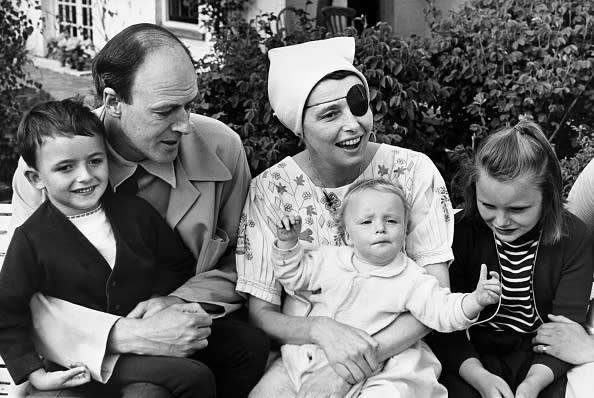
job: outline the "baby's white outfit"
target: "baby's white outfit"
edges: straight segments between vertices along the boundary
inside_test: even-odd
[[[299,297],[301,292],[309,292],[310,310],[307,316],[328,316],[337,321],[366,331],[369,335],[373,335],[392,323],[401,313],[409,311],[417,319],[433,329],[444,332],[465,329],[475,320],[466,317],[462,309],[462,300],[465,294],[451,293],[449,289],[440,287],[438,281],[402,252],[391,263],[384,266],[376,266],[368,264],[355,266],[353,262],[354,251],[351,246],[321,246],[316,250],[305,253],[299,242],[295,247],[287,250],[280,249],[275,245],[272,255],[275,275],[289,294]],[[447,397],[447,390],[436,381],[442,368],[436,357],[424,342],[420,341],[411,347],[387,360],[378,372],[364,381],[353,386],[346,397]],[[312,344],[300,345],[284,345],[281,349],[283,362],[297,390],[307,377],[328,363],[322,348]]]

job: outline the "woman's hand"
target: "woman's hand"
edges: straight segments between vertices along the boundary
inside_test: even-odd
[[[545,353],[572,364],[577,365],[594,362],[594,337],[590,336],[581,325],[563,316],[549,315],[549,320],[552,322],[545,323],[538,329],[537,334],[533,339],[534,351],[540,353]]]
[[[486,370],[477,358],[469,358],[462,363],[459,372],[462,378],[479,392],[482,398],[514,398],[514,394],[508,384],[500,377]]]
[[[43,391],[52,390],[56,390],[75,387],[88,383],[91,379],[89,369],[83,364],[77,364],[72,365],[71,369],[60,371],[47,372],[42,368],[36,370],[29,375],[29,380],[36,389]]]
[[[338,322],[326,317],[317,317],[312,326],[311,335],[314,343],[321,347],[324,351],[331,366],[337,374],[350,384],[354,384],[361,381],[370,376],[382,364],[378,361],[377,354],[378,344],[375,339],[365,332],[361,330]]]

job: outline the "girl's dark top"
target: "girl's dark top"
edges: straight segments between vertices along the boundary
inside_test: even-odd
[[[566,232],[560,242],[554,245],[546,245],[541,242],[532,275],[534,298],[538,315],[544,322],[548,322],[548,314],[563,315],[583,325],[586,320],[587,307],[593,279],[592,246],[586,226],[576,217],[569,213],[565,213]],[[471,292],[476,288],[482,263],[486,264],[489,271],[500,271],[493,233],[481,218],[468,219],[459,214],[456,220],[453,244],[454,260],[449,269],[452,292]],[[480,359],[479,354],[472,342],[473,330],[477,327],[473,325],[468,330],[444,334],[434,332],[427,340],[444,367],[457,373],[462,363],[467,359],[473,357]],[[552,369],[555,378],[562,375],[569,369],[570,365],[547,354],[534,354],[533,364],[543,364]],[[491,318],[498,310],[499,304],[486,307],[481,313],[477,323],[481,323]]]

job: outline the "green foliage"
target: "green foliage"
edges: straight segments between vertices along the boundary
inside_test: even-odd
[[[472,130],[479,133],[496,128],[506,123],[515,123],[521,114],[528,114],[551,134],[555,131],[573,99],[579,97],[582,101],[571,111],[575,123],[589,122],[594,98],[594,87],[588,87],[594,70],[594,3],[577,0],[570,1],[498,0],[470,0],[461,11],[446,18],[437,20],[432,24],[433,35],[428,41],[434,64],[437,68],[437,78],[451,89],[450,99],[443,109],[459,121],[473,121]],[[484,111],[484,122],[476,117]],[[479,104],[471,100],[480,95]],[[564,134],[571,128],[562,126]]]
[[[27,37],[33,32],[33,26],[24,13],[16,8],[21,5],[19,1],[16,5],[10,0],[0,0],[0,43],[0,119],[3,127],[0,139],[0,181],[9,181],[14,171],[18,157],[14,149],[16,131],[22,108],[20,95],[22,88],[32,83],[27,81],[23,68],[27,61],[27,53],[25,47]]]
[[[431,62],[436,68],[433,76],[449,94],[441,104],[441,112],[447,116],[441,125],[446,146],[455,148],[450,159],[463,159],[483,136],[505,125],[515,124],[521,117],[533,119],[541,125],[561,157],[570,156],[585,142],[576,140],[578,130],[592,131],[592,113],[594,106],[594,87],[591,83],[594,75],[594,3],[577,0],[566,1],[524,0],[470,0],[460,11],[440,19],[433,9],[432,35],[425,41],[427,50],[431,55]],[[568,177],[579,170],[564,170]]]
[[[207,27],[213,32],[217,34],[226,26],[229,26],[233,20],[240,18],[240,13],[244,10],[244,6],[251,0],[227,0],[223,1],[219,0],[192,0],[193,6],[199,6],[201,14],[207,17]]]
[[[540,124],[553,141],[561,157],[569,156],[592,141],[577,138],[580,131],[581,136],[591,136],[594,88],[591,82],[594,71],[594,4],[580,0],[562,1],[504,0],[471,0],[460,10],[442,19],[432,8],[431,36],[400,38],[394,35],[389,25],[380,23],[358,34],[353,28],[344,33],[356,37],[356,65],[368,79],[377,140],[418,150],[431,156],[447,181],[452,181],[461,161],[467,159],[483,136],[507,124],[514,124],[521,118],[532,118]],[[204,93],[198,111],[222,120],[241,135],[254,174],[300,149],[297,139],[274,118],[267,99],[266,83],[268,66],[267,50],[275,47],[329,37],[325,29],[314,27],[306,12],[300,11],[298,29],[280,34],[273,29],[277,16],[263,13],[254,22],[236,21],[221,28],[215,36],[215,52],[199,61],[199,84]],[[567,185],[571,182],[583,161],[564,162]],[[454,203],[459,204],[460,197],[454,192]],[[584,160],[591,152],[582,150]]]
[[[267,98],[268,49],[280,46],[321,39],[329,36],[324,28],[316,28],[305,11],[297,11],[298,27],[292,31],[279,34],[272,28],[278,16],[264,13],[252,22],[237,21],[221,29],[215,38],[214,52],[198,62],[198,75],[202,98],[197,106],[198,111],[225,122],[241,136],[253,173],[257,174],[285,156],[295,154],[299,149],[298,139],[275,118]],[[412,47],[406,42],[395,37],[387,24],[380,23],[377,27],[366,29],[358,38],[355,65],[364,73],[370,83],[371,105],[374,112],[375,129],[378,141],[395,144],[403,142],[416,149],[430,150],[438,134],[425,119],[431,108],[442,94],[438,84],[427,76],[424,68],[432,68],[421,49]],[[345,33],[352,36],[357,34],[353,28]],[[424,136],[420,136],[421,126]]]
[[[379,23],[376,27],[365,29],[357,39],[355,65],[364,73],[370,88],[370,102],[374,117],[374,126],[378,141],[393,144],[401,145],[424,152],[431,153],[438,138],[438,133],[434,126],[438,114],[435,110],[439,106],[439,102],[447,93],[432,76],[434,68],[431,64],[426,52],[415,38],[404,40],[395,36],[389,24]],[[355,30],[350,30],[351,35]]]
[[[284,40],[295,43],[322,38],[318,31],[301,31],[283,38],[272,31],[271,24],[277,20],[274,14],[263,14],[255,21],[249,22],[238,20],[228,26],[222,27],[216,37],[213,54],[207,55],[198,62],[198,82],[202,97],[197,106],[197,111],[223,121],[241,136],[253,173],[256,174],[278,161],[282,157],[297,152],[298,142],[295,136],[281,124],[274,116],[267,97],[267,76],[269,63],[266,51],[284,44]]]
[[[563,193],[567,195],[576,179],[579,174],[594,157],[594,131],[590,128],[583,125],[579,126],[572,126],[578,134],[577,142],[580,148],[574,156],[561,159],[561,167],[564,186]]]

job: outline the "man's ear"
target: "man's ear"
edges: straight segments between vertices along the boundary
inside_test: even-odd
[[[106,87],[103,91],[103,101],[106,111],[110,116],[115,118],[119,118],[121,114],[121,100],[119,95],[110,87]]]
[[[45,186],[41,179],[37,170],[33,168],[28,168],[24,173],[26,178],[33,187],[39,190],[41,190],[45,188]]]

